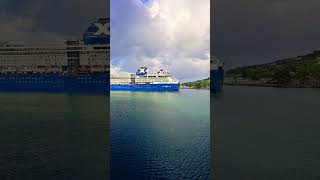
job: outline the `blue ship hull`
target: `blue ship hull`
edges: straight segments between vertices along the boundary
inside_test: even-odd
[[[146,84],[142,85],[132,84],[128,84],[126,85],[110,85],[110,90],[113,91],[158,91],[162,92],[169,91],[179,91],[180,87],[180,84]]]
[[[97,73],[95,74],[71,75],[47,74],[0,74],[0,91],[15,92],[72,92],[95,93],[102,93],[106,94],[109,93],[109,73]]]
[[[210,77],[211,81],[210,84],[210,89],[212,93],[217,93],[221,91],[223,87],[224,73],[223,69],[221,68],[220,68],[216,70],[211,70],[210,73]]]

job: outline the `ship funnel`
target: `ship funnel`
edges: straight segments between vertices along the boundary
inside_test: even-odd
[[[138,69],[136,73],[137,76],[142,76],[147,74],[147,71],[146,73],[147,68],[146,67],[142,67]]]
[[[210,58],[210,69],[212,70],[220,68],[223,68],[224,64],[224,62],[217,58],[218,57],[212,56]]]
[[[91,23],[91,24],[83,35],[83,42],[87,45],[106,45],[110,44],[110,19],[108,18],[100,18],[95,22]]]

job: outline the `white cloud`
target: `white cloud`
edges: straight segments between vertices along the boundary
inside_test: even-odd
[[[122,70],[118,67],[111,67],[110,70],[110,75],[113,76],[126,76],[131,74],[132,73],[121,71]]]
[[[111,66],[117,67],[121,71],[133,72],[141,66],[146,66],[152,69],[159,68],[166,68],[180,80],[187,80],[204,78],[209,77],[209,64],[210,36],[210,0],[154,0],[144,5],[140,0],[112,0],[111,3]]]

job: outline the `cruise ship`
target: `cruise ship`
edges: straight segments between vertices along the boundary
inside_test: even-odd
[[[108,93],[110,86],[109,66],[110,36],[110,18],[100,18],[89,26],[83,35],[82,40],[67,40],[65,44],[59,45],[35,46],[37,45],[15,45],[7,43],[0,43],[0,91],[29,91],[52,92],[85,92]]]
[[[110,82],[110,90],[113,91],[179,91],[180,87],[180,82],[173,76],[167,71],[163,70],[164,69],[159,69],[154,72],[149,74],[146,67],[142,67],[137,70],[135,74],[125,75],[120,75],[114,76],[116,75],[111,75]]]
[[[216,93],[220,92],[221,91],[223,87],[224,73],[224,63],[217,58],[213,56],[210,59],[210,80],[211,80],[210,84],[210,88],[211,92]]]

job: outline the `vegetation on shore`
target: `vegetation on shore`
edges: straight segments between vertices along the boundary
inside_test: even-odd
[[[210,80],[208,77],[207,79],[199,80],[192,82],[183,83],[182,86],[183,87],[195,89],[209,89],[210,87]]]
[[[235,68],[227,71],[225,76],[234,81],[232,82],[236,82],[240,79],[246,79],[257,82],[262,81],[265,83],[282,84],[320,84],[320,51],[314,51],[312,54],[308,54],[303,56],[299,56],[294,58],[289,58],[276,61],[271,63]]]

